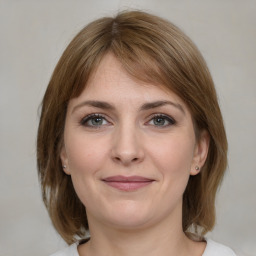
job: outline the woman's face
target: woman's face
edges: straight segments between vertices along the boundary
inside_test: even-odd
[[[64,171],[71,176],[74,187],[78,196],[86,208],[89,224],[98,223],[123,228],[141,228],[163,221],[170,221],[174,223],[180,223],[182,214],[182,196],[187,184],[190,175],[195,175],[199,172],[195,166],[202,166],[206,158],[208,146],[208,134],[203,133],[200,140],[196,141],[191,115],[183,101],[172,92],[168,92],[157,86],[143,83],[133,79],[122,69],[121,65],[113,55],[108,54],[103,59],[80,96],[71,100],[68,106],[64,135],[64,145],[61,152],[62,163],[67,166]]]

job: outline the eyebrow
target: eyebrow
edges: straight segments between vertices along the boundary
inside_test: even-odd
[[[102,109],[113,110],[114,110],[114,106],[113,106],[110,104],[106,102],[102,101],[94,101],[90,100],[92,101],[85,101],[77,105],[73,108],[72,113],[77,109],[84,106],[90,106]]]
[[[167,101],[159,100],[161,101],[157,101],[145,103],[141,106],[139,110],[142,111],[143,111],[160,107],[167,105],[169,105],[173,106],[178,109],[185,114],[185,111],[181,104],[172,102],[173,101]],[[89,106],[99,108],[99,109],[114,110],[115,108],[114,106],[106,102],[102,101],[97,101],[91,100],[89,101],[85,101],[77,105],[73,108],[72,113],[78,109],[79,108],[85,106]]]
[[[168,105],[174,106],[174,107],[179,109],[179,110],[185,114],[185,111],[181,104],[172,102],[173,101],[154,101],[156,102],[151,102],[143,104],[140,109],[141,110],[147,110],[163,106]]]

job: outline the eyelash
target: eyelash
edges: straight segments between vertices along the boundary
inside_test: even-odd
[[[169,126],[177,124],[176,123],[176,121],[171,117],[167,115],[161,114],[154,114],[154,115],[150,117],[150,120],[146,122],[146,124],[161,128],[169,127]],[[95,128],[99,128],[102,126],[108,125],[106,124],[102,124],[102,123],[98,125],[88,124],[89,122],[95,119],[101,119],[103,123],[104,121],[110,123],[103,114],[90,114],[82,119],[80,122],[81,125],[86,127]],[[161,125],[159,126],[154,123],[155,124],[151,124],[149,123],[157,119],[161,119],[164,120],[164,124],[167,120],[168,124]]]
[[[102,126],[102,124],[98,125],[89,125],[88,122],[98,118],[99,119],[103,119],[101,120],[105,121],[109,123],[104,115],[100,114],[91,114],[83,118],[80,122],[81,125],[84,126],[92,128],[100,128],[98,127]]]
[[[168,124],[162,125],[159,126],[154,124],[154,126],[161,128],[170,127],[168,126],[175,125],[176,123],[176,121],[171,117],[167,115],[161,114],[156,114],[154,115],[153,115],[149,121],[146,123],[149,123],[154,120],[159,119],[161,119],[168,122]]]

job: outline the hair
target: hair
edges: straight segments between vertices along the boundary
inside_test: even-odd
[[[192,227],[194,233],[201,237],[213,228],[215,223],[215,202],[216,192],[222,180],[227,164],[227,141],[222,117],[217,98],[214,84],[205,62],[198,49],[182,31],[170,22],[159,17],[140,11],[125,11],[117,14],[114,18],[106,17],[95,20],[82,29],[68,45],[56,66],[49,83],[41,105],[41,113],[37,141],[37,164],[43,199],[53,224],[58,232],[68,244],[85,237],[89,229],[87,220],[85,207],[76,195],[70,176],[64,173],[60,157],[60,152],[63,145],[63,134],[68,103],[71,99],[79,96],[86,86],[87,81],[105,55],[111,53],[119,60],[128,74],[137,79],[158,86],[162,86],[178,95],[185,103],[190,111],[194,123],[196,138],[199,139],[201,131],[206,130],[209,134],[210,139],[208,155],[205,163],[198,175],[190,177],[183,196],[183,214],[182,219],[183,231],[192,239],[192,235],[188,232]]]

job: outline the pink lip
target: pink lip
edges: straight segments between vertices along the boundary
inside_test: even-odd
[[[104,178],[103,181],[108,185],[117,189],[124,191],[134,191],[151,184],[154,180],[152,179],[147,178],[139,176],[128,176],[130,177],[124,176],[112,176],[110,177]]]

